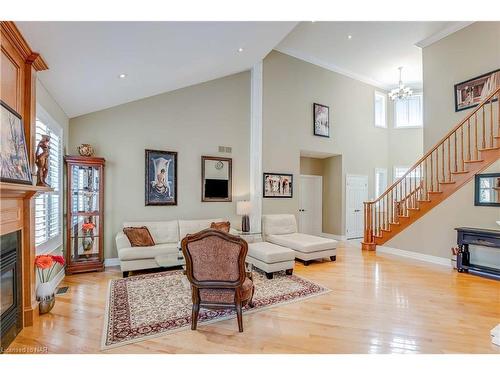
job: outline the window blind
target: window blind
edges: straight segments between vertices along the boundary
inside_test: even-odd
[[[62,196],[61,192],[62,178],[62,146],[60,130],[55,127],[51,127],[37,118],[36,121],[36,138],[35,147],[44,135],[50,136],[49,172],[47,178],[47,182],[54,190],[53,192],[41,194],[35,198],[35,244],[38,251],[51,251],[62,244]]]

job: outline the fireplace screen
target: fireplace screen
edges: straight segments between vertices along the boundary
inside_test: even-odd
[[[11,269],[6,272],[2,272],[0,276],[0,298],[1,302],[0,311],[0,315],[2,315],[10,308],[14,306],[14,292],[15,274],[13,269]]]

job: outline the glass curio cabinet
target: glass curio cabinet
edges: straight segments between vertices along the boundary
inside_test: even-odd
[[[66,269],[66,274],[93,271],[102,271],[104,267],[103,242],[104,206],[104,171],[105,159],[96,157],[66,156],[65,159],[67,171],[67,204]]]

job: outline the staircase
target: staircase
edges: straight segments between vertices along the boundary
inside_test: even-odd
[[[438,143],[418,161],[399,179],[390,186],[383,194],[373,201],[364,202],[364,238],[362,244],[362,250],[375,250],[377,245],[381,245],[402,231],[456,191],[480,172],[500,158],[500,87],[498,87],[471,113],[455,127]]]

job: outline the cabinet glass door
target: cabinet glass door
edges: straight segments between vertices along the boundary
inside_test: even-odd
[[[71,180],[72,182],[70,192],[71,196],[70,221],[70,245],[72,262],[91,260],[99,257],[100,219],[99,193],[101,172],[100,167],[81,165],[73,165],[71,168]]]

